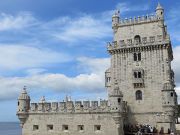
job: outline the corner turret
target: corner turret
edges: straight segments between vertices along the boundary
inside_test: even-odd
[[[17,111],[17,115],[20,121],[21,126],[23,127],[23,125],[25,122],[28,116],[28,112],[30,108],[30,98],[28,94],[27,93],[25,85],[19,97],[18,98],[18,104]]]
[[[163,123],[167,125],[168,124],[170,128],[174,131],[175,131],[175,122],[177,118],[177,113],[176,115],[177,109],[177,95],[174,89],[174,86],[173,82],[169,79],[165,84],[164,82],[162,93],[162,104],[164,112],[165,117],[163,118],[165,119],[161,120],[161,123],[163,120]]]
[[[120,11],[116,11],[112,17],[112,28],[114,31],[115,33],[117,30],[117,25],[118,27],[120,16],[119,18]]]
[[[109,96],[111,110],[114,111],[123,111],[121,110],[123,99],[123,95],[121,91],[120,92],[118,84],[117,79],[114,84],[114,88],[112,92]]]
[[[156,9],[156,14],[158,18],[159,19],[164,20],[164,10],[162,6],[161,6],[159,2],[158,5]]]

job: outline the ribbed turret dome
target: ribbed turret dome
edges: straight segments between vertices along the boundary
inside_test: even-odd
[[[26,99],[30,100],[30,98],[28,94],[27,93],[25,85],[19,97],[17,98],[20,99]]]
[[[120,11],[118,10],[116,11],[115,12],[112,17],[114,18],[115,17],[119,17]]]

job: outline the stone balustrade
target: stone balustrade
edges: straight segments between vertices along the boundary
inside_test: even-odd
[[[162,44],[166,44],[170,43],[170,40],[168,36],[167,38],[159,40],[158,41],[158,37],[157,39],[156,37],[154,41],[148,41],[150,40],[144,41],[142,41],[138,43],[132,42],[133,43],[128,43],[125,41],[118,41],[108,42],[107,45],[107,50],[112,50],[120,48],[130,48],[134,47],[149,46],[156,45],[160,44],[158,45]]]

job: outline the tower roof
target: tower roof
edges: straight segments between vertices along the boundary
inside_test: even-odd
[[[158,3],[156,10],[163,10],[163,8],[159,2]]]
[[[119,17],[120,13],[120,11],[118,10],[116,10],[112,17]]]
[[[28,99],[29,100],[30,99],[29,95],[28,95],[26,90],[26,86],[24,86],[22,91],[19,97],[17,98],[20,99]]]

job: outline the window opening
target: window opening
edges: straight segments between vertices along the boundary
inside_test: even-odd
[[[142,92],[139,90],[137,90],[136,93],[136,100],[142,100]]]
[[[101,125],[95,125],[94,128],[95,131],[100,131],[101,129]]]
[[[53,125],[47,125],[47,130],[53,130]]]
[[[78,125],[78,131],[83,131],[84,129],[84,125]]]
[[[39,126],[37,125],[33,125],[33,131],[40,129],[39,128]]]
[[[62,127],[63,131],[68,131],[69,127],[68,129],[68,125],[63,125]]]

